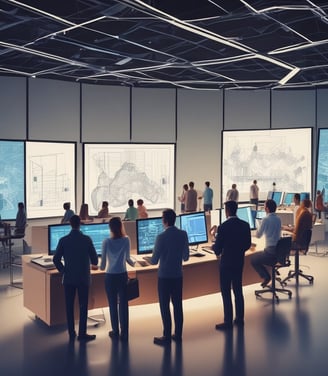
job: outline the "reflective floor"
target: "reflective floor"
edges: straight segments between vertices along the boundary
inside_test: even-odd
[[[121,375],[184,375],[188,376],[199,375],[207,376],[216,375],[242,376],[273,375],[328,375],[328,256],[319,255],[328,249],[323,243],[317,250],[317,255],[309,254],[300,258],[301,267],[305,272],[314,276],[314,284],[310,286],[307,281],[301,279],[298,289],[293,281],[288,284],[293,293],[292,299],[282,298],[279,304],[272,304],[271,300],[256,299],[254,292],[258,285],[247,286],[244,290],[246,303],[246,321],[244,330],[235,329],[228,334],[217,332],[214,328],[215,324],[222,321],[222,306],[220,293],[184,301],[184,332],[182,345],[178,346],[174,343],[169,347],[163,348],[153,344],[153,336],[161,335],[162,330],[158,304],[130,307],[130,339],[128,344],[113,341],[108,337],[109,323],[108,310],[93,310],[90,314],[104,316],[106,322],[94,327],[92,321],[87,331],[98,336],[95,341],[85,344],[76,342],[72,345],[68,344],[65,326],[50,328],[34,317],[33,313],[23,307],[23,291],[9,286],[9,269],[0,269],[0,316],[1,320],[0,351],[0,374],[8,376],[13,375],[78,375],[82,376]],[[201,283],[195,275],[195,283]]]

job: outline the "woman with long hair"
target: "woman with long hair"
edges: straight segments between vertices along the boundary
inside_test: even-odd
[[[109,222],[110,237],[104,240],[102,246],[102,253],[100,269],[106,271],[105,280],[105,288],[108,300],[110,317],[112,329],[109,333],[109,335],[112,339],[116,339],[120,338],[125,341],[128,341],[129,325],[128,303],[127,294],[127,284],[128,276],[126,266],[126,261],[133,267],[134,263],[130,257],[130,242],[129,237],[125,235],[121,218],[117,217],[112,217]]]

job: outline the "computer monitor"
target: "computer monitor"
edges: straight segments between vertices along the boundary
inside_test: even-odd
[[[98,256],[101,256],[102,244],[103,240],[109,236],[109,227],[108,223],[91,223],[89,224],[81,224],[80,229],[82,233],[89,236],[92,240]],[[71,226],[68,224],[54,224],[52,225],[48,225],[48,254],[52,255],[55,253],[59,240],[64,236],[68,234],[71,230]]]
[[[300,201],[303,201],[305,199],[310,199],[310,193],[308,192],[301,192],[300,195]]]
[[[267,198],[265,199],[269,200],[267,199],[272,199],[273,193],[273,191],[268,191]]]
[[[284,192],[274,191],[272,195],[272,200],[274,200],[275,201],[277,206],[280,206],[282,201],[283,193]]]
[[[158,235],[164,231],[164,226],[162,221],[162,217],[148,217],[150,218],[137,219],[136,222],[137,254],[140,255],[147,254],[151,254],[153,251],[157,235]]]
[[[191,213],[185,213],[180,215],[180,223],[181,229],[186,231],[188,235],[188,239],[189,245],[197,245],[203,243],[208,243],[208,236],[207,229],[205,212],[193,212]]]
[[[287,192],[285,192],[284,195],[283,201],[283,205],[290,206],[294,201],[294,199],[295,193]]]
[[[249,224],[251,230],[252,230],[256,228],[255,223],[255,217],[251,206],[241,206],[243,207],[238,207],[237,212],[237,217],[245,221]],[[221,223],[223,223],[226,219],[225,211],[223,208],[221,211]]]

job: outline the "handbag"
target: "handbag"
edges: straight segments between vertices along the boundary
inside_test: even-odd
[[[139,297],[139,282],[137,278],[129,278],[127,282],[127,293],[128,301],[135,299]]]

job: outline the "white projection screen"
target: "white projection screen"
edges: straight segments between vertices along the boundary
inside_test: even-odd
[[[255,178],[256,179],[260,190],[260,200],[266,200],[268,192],[272,190],[273,182],[276,182],[276,191],[289,192],[311,192],[312,167],[312,128],[296,128],[292,129],[257,130],[239,131],[223,131],[222,144],[222,197],[224,202],[227,190],[235,183],[239,192],[239,201],[249,201],[249,196],[250,186]]]
[[[76,143],[47,142],[30,141],[26,143],[26,186],[27,208],[28,218],[39,218],[63,216],[64,212],[63,205],[64,202],[70,202],[73,211],[75,207],[75,155]]]
[[[84,143],[84,202],[89,205],[89,214],[93,215],[97,214],[103,201],[109,201],[109,213],[116,213],[125,212],[127,207],[127,203],[130,198],[136,202],[139,198],[143,199],[145,205],[148,210],[161,209],[170,207],[174,208],[175,164],[175,144],[96,144]]]

